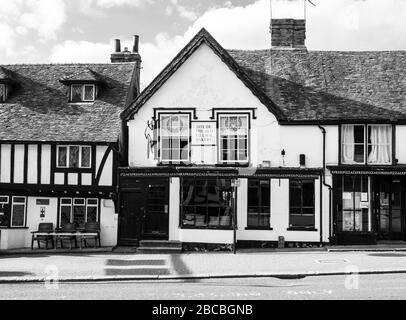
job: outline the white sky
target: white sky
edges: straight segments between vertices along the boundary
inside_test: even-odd
[[[142,83],[147,84],[203,26],[208,29],[224,47],[240,49],[262,49],[270,47],[269,23],[270,19],[270,0],[75,0],[1,0],[0,9],[0,64],[15,63],[108,62],[115,38],[121,38],[125,46],[132,47],[132,34],[141,35],[141,52],[143,60]],[[317,6],[307,5],[307,47],[311,50],[406,50],[406,0],[311,0]],[[303,0],[273,0],[273,17],[301,17],[304,13]]]

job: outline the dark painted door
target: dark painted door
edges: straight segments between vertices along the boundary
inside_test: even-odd
[[[399,178],[387,177],[377,178],[375,185],[375,206],[374,204],[375,212],[376,229],[377,231],[379,240],[405,240],[405,190],[404,180]]]
[[[119,217],[119,228],[118,232],[119,240],[119,245],[126,246],[137,246],[141,238],[141,231],[142,233],[141,225],[142,217],[144,208],[142,206],[144,194],[141,188],[138,188],[131,191],[121,192],[121,209]]]
[[[161,240],[165,240],[169,238],[169,179],[142,179],[140,180],[134,180],[133,184],[122,190],[121,195],[121,206],[119,222],[119,245],[126,246],[137,246],[141,240],[150,240],[154,239]]]
[[[160,239],[165,240],[169,239],[169,194],[168,190],[169,182],[164,180],[151,182],[145,186],[146,194],[146,199],[145,210],[143,218],[142,239]]]

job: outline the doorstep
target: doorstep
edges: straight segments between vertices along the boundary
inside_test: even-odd
[[[363,252],[361,251],[368,252],[389,252],[400,251],[398,252],[406,251],[406,244],[378,244],[376,245],[358,245],[336,246],[332,246],[326,247],[326,248],[328,252]]]
[[[67,249],[36,249],[32,250],[29,248],[18,249],[0,250],[0,256],[15,255],[23,256],[40,255],[50,255],[48,256],[57,255],[74,255],[93,254],[112,253],[114,247],[103,247],[99,248]]]

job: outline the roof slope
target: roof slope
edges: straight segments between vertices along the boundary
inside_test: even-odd
[[[232,57],[211,35],[207,30],[203,28],[199,32],[180,52],[136,99],[122,114],[121,117],[126,120],[132,117],[149,99],[183,64],[203,43],[207,44],[213,51],[228,67],[274,115],[279,121],[285,118],[282,111],[274,104],[271,98],[262,91],[252,80],[236,62]]]
[[[273,49],[254,51],[228,50],[237,62],[247,73],[256,84],[260,88],[276,103],[290,121],[320,121],[324,122],[347,121],[393,121],[406,119],[406,51],[378,52],[345,52],[290,50],[277,50]]]
[[[45,65],[6,65],[1,67],[13,74],[13,78],[17,83],[6,103],[0,103],[0,140],[80,142],[117,142],[121,128],[120,113],[125,109],[133,78],[135,63],[119,63],[115,64],[67,64]],[[97,74],[103,82],[103,86],[95,103],[72,104],[68,103],[68,93],[69,87],[60,83],[60,80],[75,75],[88,74],[89,70]]]

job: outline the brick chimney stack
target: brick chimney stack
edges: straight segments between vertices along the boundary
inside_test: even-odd
[[[126,46],[122,52],[121,47],[121,40],[116,38],[115,43],[115,52],[111,54],[111,62],[115,63],[136,62],[135,71],[134,86],[132,94],[131,93],[132,98],[136,98],[140,92],[140,81],[141,65],[142,61],[141,57],[139,53],[139,36],[135,34],[134,39],[133,48],[130,52]]]
[[[115,51],[111,56],[111,62],[114,63],[133,62],[137,62],[141,63],[141,57],[138,51],[139,47],[139,37],[137,34],[135,37],[134,35],[134,40],[133,51],[131,52],[127,49],[129,48],[124,48],[124,51],[121,51],[121,43],[120,39],[116,39],[115,42]]]
[[[272,19],[270,28],[271,32],[272,40],[272,48],[281,48],[306,49],[305,41],[306,39],[306,21],[303,19]]]

